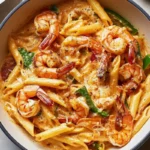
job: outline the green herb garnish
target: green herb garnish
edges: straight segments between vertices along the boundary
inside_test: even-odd
[[[138,34],[138,30],[128,21],[119,14],[112,10],[106,8],[105,10],[108,14],[110,17],[111,18],[112,18],[114,24],[118,24],[116,25],[120,24],[120,26],[124,26],[128,29],[131,34],[136,35]],[[116,23],[117,22],[119,23]]]
[[[66,76],[69,78],[67,79],[73,80],[75,78],[71,75]]]
[[[42,109],[39,109],[41,110],[37,113],[36,117],[40,116],[42,113]]]
[[[86,98],[86,102],[92,112],[96,113],[101,116],[104,117],[108,117],[109,115],[109,113],[105,111],[101,111],[96,107],[91,98],[91,97],[88,92],[86,87],[84,85],[83,87],[77,90],[76,93],[76,94],[80,94],[84,97]]]
[[[78,82],[72,75],[68,75],[67,78],[71,80],[73,84],[79,83]]]
[[[137,50],[137,54],[142,60],[141,50],[140,49],[140,45],[138,41],[137,42],[137,48],[138,52]]]
[[[124,102],[125,106],[129,109],[129,105],[126,99]]]
[[[56,13],[57,15],[59,12],[59,10],[57,6],[55,5],[51,5],[50,8],[50,10]]]
[[[93,149],[95,150],[99,150],[100,145],[99,142],[94,142],[92,145]]]
[[[34,54],[35,53],[29,52],[24,48],[18,48],[18,50],[21,55],[23,59],[23,63],[25,68],[29,68],[29,67],[33,60]]]
[[[147,69],[150,64],[150,54],[149,54],[145,56],[143,60],[143,69]]]

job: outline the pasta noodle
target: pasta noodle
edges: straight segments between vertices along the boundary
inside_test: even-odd
[[[60,141],[69,145],[73,146],[73,147],[77,145],[83,145],[85,149],[86,150],[88,150],[88,148],[85,143],[84,143],[78,139],[76,138],[67,136],[63,137],[59,136],[61,137],[56,137],[53,139]]]
[[[7,96],[12,94],[16,92],[22,88],[23,88],[24,84],[20,82],[16,82],[18,83],[14,83],[12,84],[7,86],[7,87],[4,91],[5,95]]]
[[[45,145],[52,150],[95,150],[95,148],[101,150],[106,150],[110,148],[121,147],[125,146],[144,125],[150,117],[150,102],[149,85],[150,81],[149,68],[143,69],[142,59],[147,55],[146,46],[144,42],[144,38],[137,33],[133,36],[132,30],[136,31],[133,26],[129,26],[124,19],[120,21],[113,18],[116,13],[110,15],[111,11],[105,10],[97,0],[72,0],[49,6],[48,9],[43,9],[19,30],[11,35],[8,39],[8,43],[9,53],[1,67],[1,87],[0,91],[2,100],[9,115],[29,133],[35,141]]]
[[[148,106],[143,112],[140,118],[136,123],[134,127],[133,134],[134,135],[140,130],[145,123],[150,117],[150,107]]]
[[[56,103],[64,107],[67,107],[63,99],[58,95],[54,93],[49,90],[48,93],[49,97]]]
[[[139,114],[142,110],[143,112],[143,110],[150,102],[150,94],[148,93],[149,89],[150,76],[148,76],[145,82],[145,86],[142,97],[141,99],[142,99],[139,105]]]
[[[4,87],[11,83],[11,82],[15,81],[16,77],[19,73],[20,69],[20,66],[17,65],[10,74],[8,78],[6,84],[5,82]]]
[[[63,35],[67,35],[65,36],[72,34],[70,35],[75,35],[78,30],[83,26],[84,28],[84,21],[82,20],[76,20],[78,21],[69,22],[66,24],[64,26],[60,33]]]
[[[102,7],[98,2],[99,1],[93,0],[87,0],[88,2],[98,15],[102,20],[105,26],[113,25],[112,24],[112,22],[108,15],[104,10]]]
[[[31,136],[34,136],[34,126],[29,120],[22,117],[17,111],[16,107],[15,107],[11,104],[10,103],[6,103],[5,106],[5,108],[12,117],[16,119]]]
[[[67,124],[61,124],[60,126],[56,127],[53,128],[48,130],[35,135],[35,137],[37,141],[41,141],[45,140],[49,138],[51,138],[63,133],[67,132],[71,130],[73,130],[73,128],[70,128],[65,125]]]
[[[130,105],[130,110],[133,117],[135,117],[138,110],[138,108],[140,101],[142,93],[142,90],[141,89],[138,91],[139,92],[133,95],[131,95],[130,102],[131,100]]]
[[[76,35],[83,35],[96,33],[98,31],[102,28],[100,24],[98,23],[94,23],[96,24],[84,26],[79,28],[76,32]]]
[[[70,71],[70,74],[79,82],[81,82],[82,78],[82,76],[80,72],[76,69],[74,69]]]
[[[13,38],[10,38],[9,41],[9,49],[15,60],[18,65],[21,64],[22,58],[18,51],[17,44],[16,46],[15,42]]]
[[[67,88],[67,84],[63,81],[61,80],[53,79],[39,78],[30,78],[26,79],[24,83],[28,85],[31,84],[37,84],[41,86],[51,87],[61,89],[66,89]]]
[[[120,63],[120,56],[117,56],[114,61],[112,65],[112,69],[110,73],[110,88],[113,89],[113,93],[117,92],[116,91],[116,89],[118,82],[117,84],[118,80],[118,78]]]

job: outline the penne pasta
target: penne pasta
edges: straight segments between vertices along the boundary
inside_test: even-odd
[[[61,80],[53,79],[39,78],[34,78],[32,77],[27,79],[23,82],[27,85],[31,85],[30,84],[43,86],[48,87],[59,89],[66,89],[68,86],[66,82],[65,84],[65,82]]]
[[[78,70],[74,68],[74,69],[70,71],[70,73],[74,78],[75,79],[79,82],[83,81],[82,80],[82,75]]]
[[[16,75],[17,77],[20,71],[20,66],[18,65],[16,66],[15,67],[8,77],[8,78],[4,84],[4,87],[16,80]]]
[[[9,48],[9,49],[15,60],[17,64],[17,65],[21,65],[22,63],[22,58],[19,52],[16,44],[14,39],[10,37],[9,40],[8,44]]]
[[[88,2],[94,10],[97,15],[101,18],[105,26],[113,25],[112,24],[112,22],[108,15],[104,10],[103,8],[97,0],[87,0]]]
[[[11,95],[12,94],[18,91],[22,88],[23,88],[24,84],[23,82],[17,82],[15,83],[14,83],[10,85],[7,86],[4,91],[5,96]]]
[[[143,92],[141,88],[137,93],[131,95],[130,100],[130,104],[129,108],[132,116],[135,118],[136,114],[138,110],[139,105],[141,98],[142,92]]]
[[[37,127],[42,131],[45,131],[50,129],[57,125],[60,125],[57,121],[55,116],[53,114],[46,106],[42,104],[41,106],[41,110],[39,114],[40,115],[35,116],[33,120],[33,124]]]
[[[94,68],[93,64],[91,62],[88,62],[84,65],[85,66],[81,68],[81,70],[82,74],[86,76],[87,74],[88,76],[91,71],[93,67]]]
[[[11,104],[15,106],[16,104],[16,98],[14,96],[10,96],[9,99],[8,99]]]
[[[49,125],[50,123],[52,127],[57,126],[61,125],[60,124],[60,123],[56,118],[55,114],[52,113],[46,106],[42,104],[41,106],[43,115],[45,116],[45,119],[47,119]]]
[[[81,140],[78,139],[78,138],[71,136],[60,136],[52,138],[56,140],[64,143],[75,147],[76,145],[83,146],[85,150],[88,150],[88,148],[85,143]]]
[[[84,35],[93,34],[97,32],[101,29],[102,29],[102,25],[98,23],[93,23],[95,24],[85,26],[78,28],[75,32],[76,34],[74,35]]]
[[[78,138],[78,139],[84,142],[85,143],[89,143],[93,138],[93,133],[90,131],[86,131],[79,133]]]
[[[75,35],[79,28],[83,27],[85,24],[83,20],[76,20],[78,21],[73,21],[69,22],[66,24],[64,26],[60,32],[61,34],[66,36],[69,35]]]
[[[141,98],[140,105],[139,103],[139,108],[138,112],[141,113],[144,109],[146,106],[150,104],[150,96],[149,91],[150,85],[149,87],[150,79],[150,74],[146,79],[145,84],[144,82],[145,88],[144,86],[143,94]]]
[[[58,141],[51,138],[52,139],[48,139],[42,142],[47,145],[53,145],[52,147],[52,149],[54,145],[55,147],[56,149],[60,149],[63,148],[64,150],[68,150],[67,146],[66,146],[61,142]],[[51,146],[50,147],[51,150]]]
[[[10,103],[6,102],[5,104],[5,108],[6,110],[9,114],[11,116],[17,120],[17,121],[30,135],[34,137],[34,126],[29,120],[22,117],[18,112],[15,106],[14,106]]]
[[[110,72],[110,88],[114,90],[110,93],[114,94],[115,93],[117,89],[116,89],[118,82],[118,78],[120,63],[120,59],[121,59],[119,55],[114,59],[114,60],[112,64],[112,68]]]
[[[76,128],[73,130],[66,133],[67,134],[74,134],[83,132],[87,129],[79,127],[77,128]]]
[[[133,131],[133,135],[135,135],[143,126],[150,117],[150,106],[148,106],[143,112],[141,115],[141,116],[137,122],[135,124]]]
[[[56,118],[52,112],[44,105],[42,104],[41,106],[43,114],[46,115],[47,120],[49,120],[54,119],[52,120],[56,119]]]
[[[70,128],[66,126],[68,125],[64,124],[60,124],[62,125],[55,127],[48,130],[35,135],[36,142],[37,141],[43,141],[50,138],[54,137],[60,134],[62,134],[69,131],[73,130],[75,128]]]
[[[68,107],[67,106],[65,102],[62,98],[62,97],[54,93],[49,90],[48,93],[48,94],[50,98],[51,99],[56,103],[64,107]]]

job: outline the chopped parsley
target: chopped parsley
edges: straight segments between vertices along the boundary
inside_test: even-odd
[[[31,64],[33,60],[34,54],[33,52],[29,52],[24,48],[18,48],[18,50],[21,55],[23,59],[23,62],[24,68],[29,68],[29,67]]]

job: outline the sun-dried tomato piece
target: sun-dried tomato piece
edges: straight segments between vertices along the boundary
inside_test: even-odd
[[[16,65],[16,63],[12,55],[8,55],[5,60],[1,68],[1,76],[3,81],[5,81],[8,77],[9,75]]]

